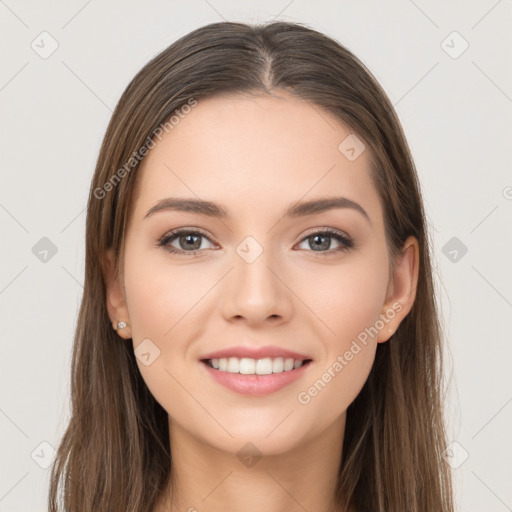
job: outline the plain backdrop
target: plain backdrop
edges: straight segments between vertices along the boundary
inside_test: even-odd
[[[333,37],[353,51],[371,70],[393,101],[409,141],[419,173],[429,222],[439,300],[446,333],[450,393],[447,399],[449,441],[445,455],[454,468],[457,509],[466,512],[504,512],[512,509],[512,393],[511,378],[512,244],[511,240],[512,200],[511,152],[512,130],[511,2],[491,0],[465,1],[368,1],[286,0],[237,2],[233,0],[143,1],[60,0],[54,2],[4,0],[0,2],[0,30],[2,63],[0,71],[1,163],[0,213],[1,239],[0,305],[1,309],[0,398],[0,512],[45,511],[49,471],[48,466],[69,418],[69,372],[73,333],[82,291],[84,264],[85,205],[99,147],[113,108],[132,77],[150,58],[186,33],[205,24],[223,20],[253,22],[277,19],[302,22]]]

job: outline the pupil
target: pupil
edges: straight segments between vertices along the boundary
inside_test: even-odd
[[[196,246],[197,244],[197,239],[200,237],[197,235],[186,235],[181,238],[184,238],[186,242],[185,245],[186,245],[194,244],[194,239],[196,239]],[[200,245],[199,243],[199,246],[195,247],[192,248],[197,249],[198,249]]]
[[[329,240],[329,237],[325,235],[314,235],[311,237],[314,241],[313,242],[313,246],[315,250],[319,248],[322,249],[328,249],[330,244],[329,241],[323,243],[321,242],[317,243],[318,240],[325,239]]]

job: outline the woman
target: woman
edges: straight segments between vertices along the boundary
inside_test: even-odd
[[[401,126],[385,93],[364,65],[338,42],[301,24],[277,22],[254,26],[227,22],[204,26],[183,37],[150,61],[132,80],[117,105],[101,147],[88,204],[84,293],[76,332],[72,370],[72,416],[53,467],[49,501],[51,511],[304,510],[312,511],[448,512],[453,510],[449,469],[440,456],[446,446],[441,403],[441,333],[436,310],[425,218],[417,175]]]

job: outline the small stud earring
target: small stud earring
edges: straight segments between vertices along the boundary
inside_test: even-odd
[[[126,327],[127,325],[127,323],[123,321],[121,321],[117,323],[117,329],[122,329]]]

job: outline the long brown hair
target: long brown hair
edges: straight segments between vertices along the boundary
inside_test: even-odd
[[[372,158],[372,176],[383,207],[388,248],[393,261],[408,236],[413,235],[419,242],[420,264],[415,303],[390,340],[378,345],[373,368],[361,392],[348,408],[336,500],[341,509],[378,512],[451,512],[453,508],[450,470],[441,457],[446,444],[442,410],[441,363],[442,335],[438,318],[423,205],[416,171],[401,125],[386,94],[364,64],[338,42],[300,23],[274,22],[253,25],[223,21],[203,26],[179,39],[144,66],[125,89],[112,116],[101,147],[89,195],[86,228],[86,252],[84,290],[74,341],[71,381],[71,419],[63,437],[52,468],[49,501],[49,511],[86,512],[115,511],[144,512],[152,510],[168,482],[172,466],[167,413],[150,393],[140,374],[132,348],[112,328],[106,305],[106,290],[100,257],[111,247],[117,256],[118,271],[122,267],[123,243],[140,156],[138,150],[153,141],[159,129],[189,103],[209,97],[241,93],[264,93],[282,89],[331,113],[363,140]]]

